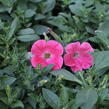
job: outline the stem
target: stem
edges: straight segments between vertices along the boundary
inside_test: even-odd
[[[79,74],[84,86],[85,86],[86,88],[87,84],[84,78],[82,73],[80,71]]]
[[[44,34],[44,38],[47,42],[49,39],[46,33],[44,31],[43,36]]]

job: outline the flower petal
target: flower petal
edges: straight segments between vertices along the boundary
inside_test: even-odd
[[[61,69],[61,68],[63,64],[63,58],[61,56],[57,58],[54,62],[55,63],[53,69],[56,70]]]
[[[75,60],[73,59],[71,54],[65,54],[64,57],[64,61],[65,65],[70,66],[74,66],[75,64]]]
[[[74,66],[72,67],[71,68],[71,69],[73,72],[82,71],[82,67],[78,66]]]
[[[33,44],[33,45],[31,49],[31,53],[34,55],[41,55],[45,49],[46,45],[46,41],[44,40],[39,40],[37,41]]]
[[[54,40],[50,40],[47,42],[47,46],[53,54],[62,55],[63,53],[63,46],[58,42]]]
[[[32,56],[31,61],[33,67],[36,68],[38,64],[40,64],[42,69],[43,68],[46,66],[47,66],[47,65],[46,61],[42,58],[37,56]]]
[[[79,51],[78,50],[80,47],[80,42],[74,42],[76,43],[71,43],[67,45],[65,49],[66,51],[66,53],[71,53],[75,51]]]
[[[89,52],[94,52],[94,50],[91,45],[87,42],[83,42],[81,45],[81,49],[84,51]]]
[[[91,67],[93,64],[93,56],[89,54],[85,54],[85,55],[81,57],[81,60],[85,60],[82,62],[82,67],[83,69],[87,69]]]

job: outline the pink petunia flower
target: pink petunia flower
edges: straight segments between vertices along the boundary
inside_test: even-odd
[[[70,66],[73,72],[82,71],[83,69],[87,69],[91,67],[93,64],[93,57],[90,53],[89,55],[89,52],[94,52],[93,48],[91,46],[88,42],[83,42],[80,46],[80,42],[74,42],[76,43],[71,43],[66,46],[65,51],[66,49],[66,54],[64,56],[64,61],[65,65]]]
[[[63,59],[61,55],[63,54],[63,47],[59,42],[52,40],[47,41],[47,42],[44,40],[40,40],[36,41],[33,45],[31,49],[31,52],[33,56],[32,55],[31,62],[33,67],[36,68],[39,63],[41,66],[41,68],[43,68],[50,64],[54,64],[53,68],[54,70],[59,69],[62,67],[63,63]]]

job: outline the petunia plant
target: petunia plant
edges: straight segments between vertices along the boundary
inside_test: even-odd
[[[0,109],[109,109],[109,1],[107,0],[0,0]]]

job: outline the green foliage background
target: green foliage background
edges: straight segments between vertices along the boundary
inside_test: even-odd
[[[109,0],[0,0],[0,109],[109,109],[109,76],[108,72],[109,66]],[[95,58],[95,64],[91,69],[80,72],[74,73],[68,68],[64,66],[62,70],[56,71],[51,71],[52,65],[50,65],[46,68],[41,71],[39,68],[35,69],[32,68],[29,60],[28,59],[28,54],[34,41],[40,39],[44,39],[43,33],[45,32],[47,34],[49,39],[54,39],[59,41],[65,46],[71,42],[78,41],[82,42],[86,41],[90,42],[95,49],[95,53],[93,54]],[[57,36],[53,32],[49,34],[48,27],[52,28],[52,30],[59,35]]]

